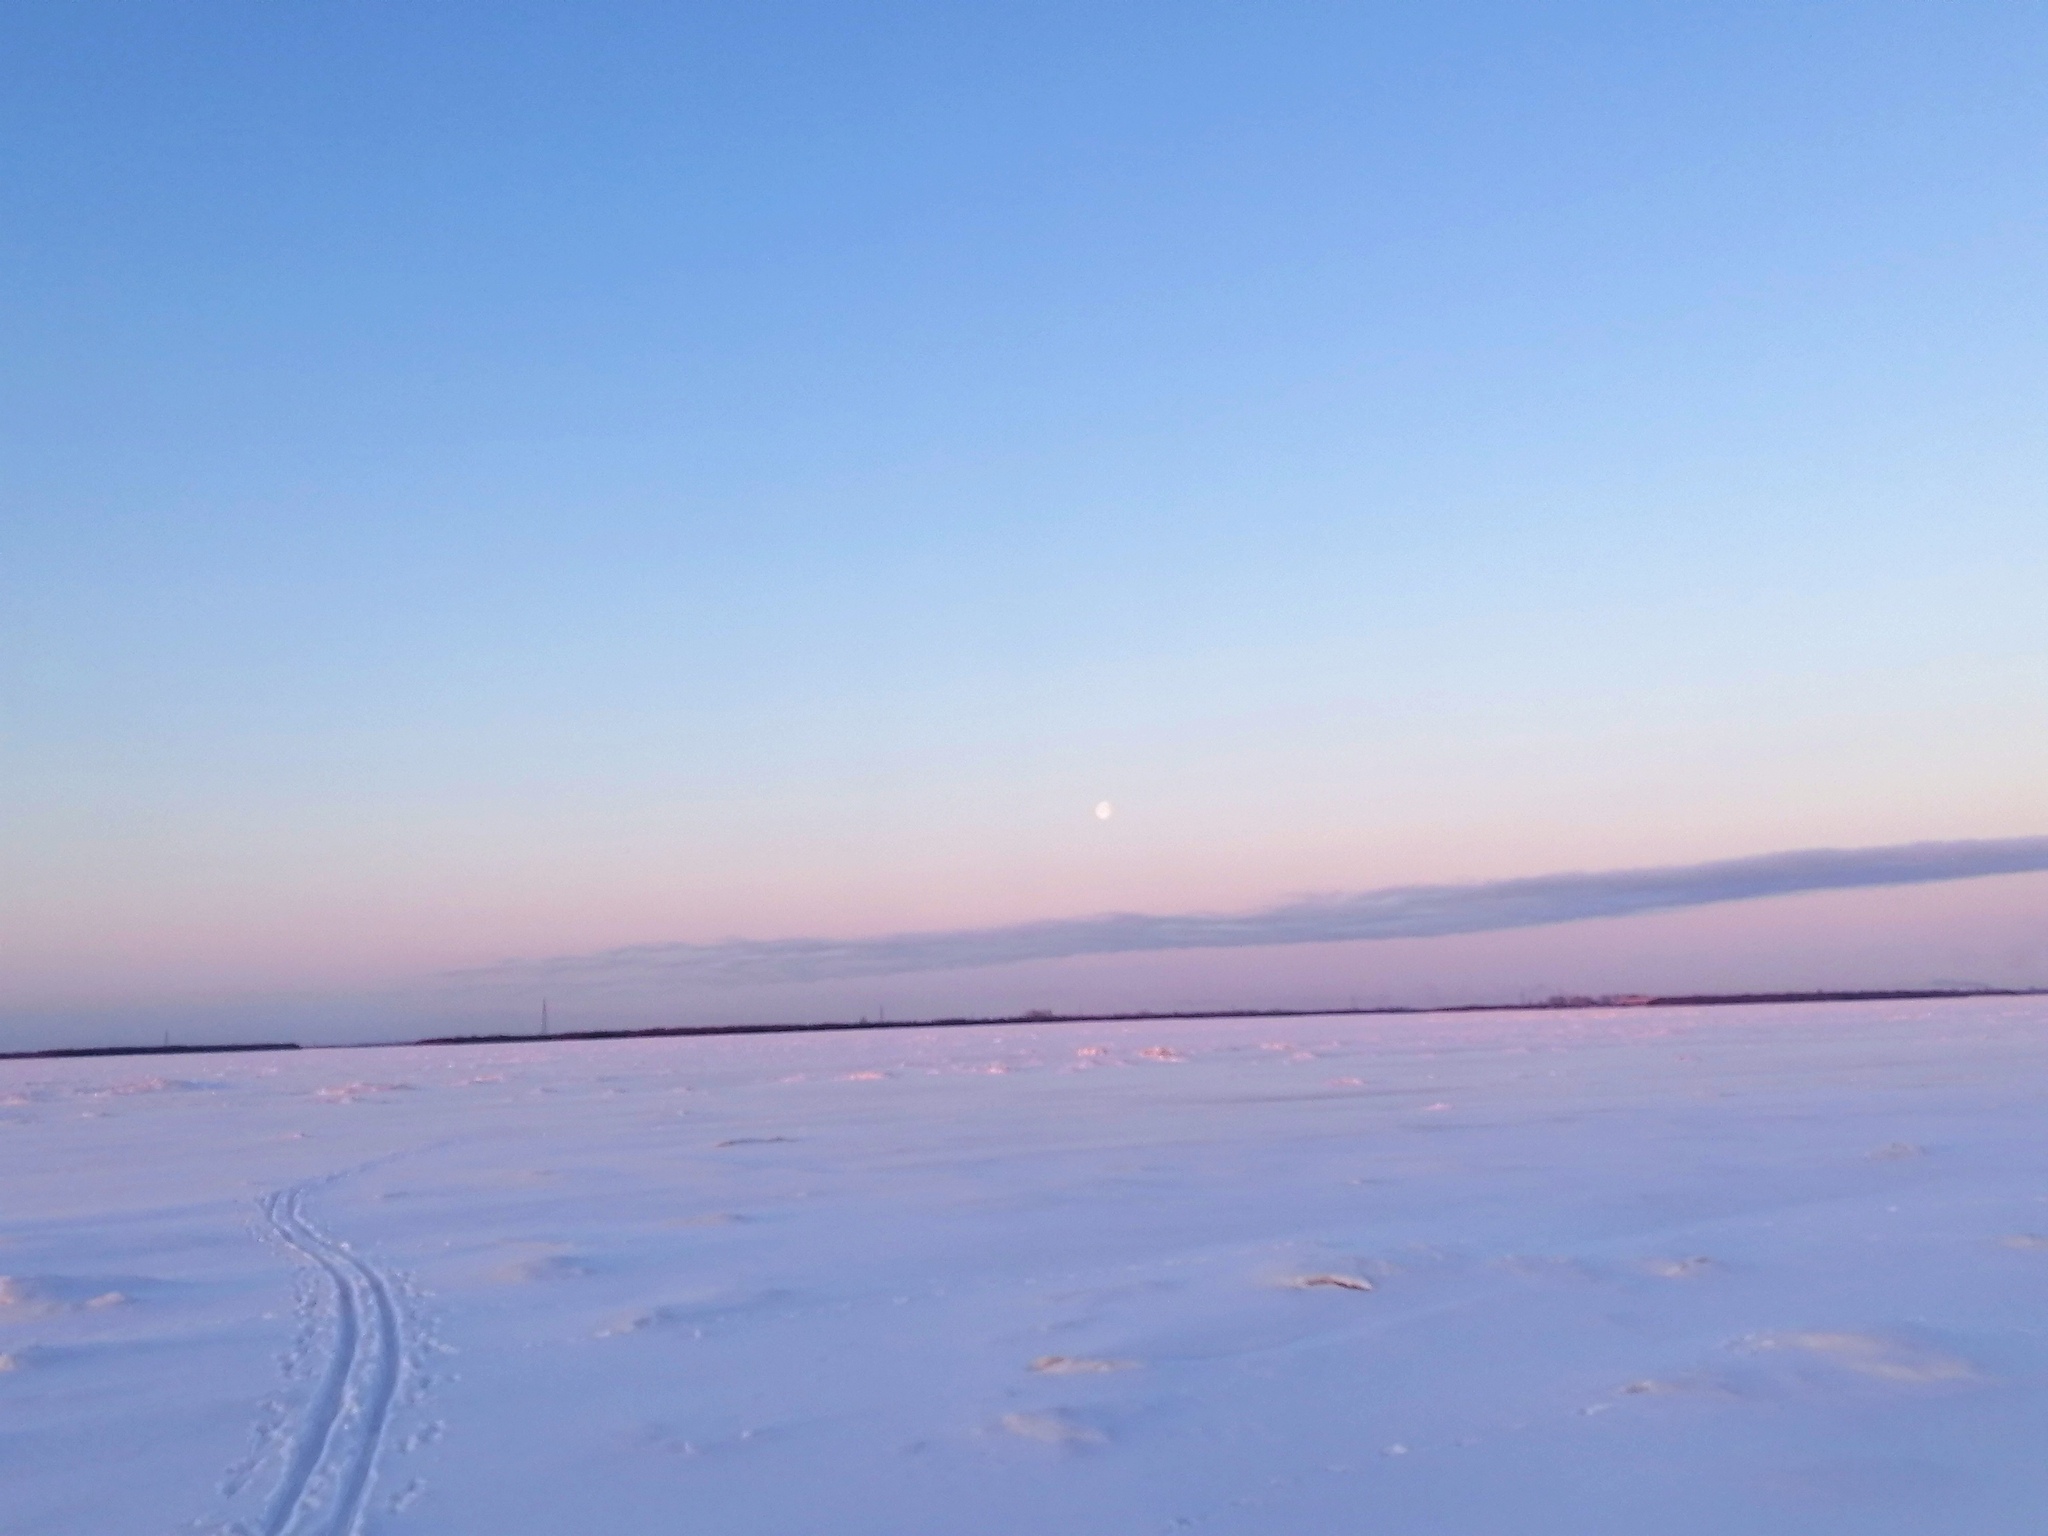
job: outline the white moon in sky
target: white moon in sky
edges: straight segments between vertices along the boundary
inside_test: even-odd
[[[1114,808],[1111,802],[1105,800],[1096,805],[1094,811],[1095,816],[1101,820],[1110,819],[1114,812]]]

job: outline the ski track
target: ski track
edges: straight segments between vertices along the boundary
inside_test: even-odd
[[[262,1211],[277,1239],[317,1269],[332,1290],[335,1326],[332,1352],[291,1445],[281,1479],[271,1498],[260,1527],[261,1536],[357,1536],[399,1381],[403,1344],[400,1312],[386,1275],[315,1225],[304,1213],[305,1184],[276,1192],[262,1199]]]

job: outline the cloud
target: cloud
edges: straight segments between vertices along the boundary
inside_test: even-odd
[[[1446,936],[1621,916],[1813,891],[1915,884],[2048,870],[2048,837],[1914,843],[1857,850],[1815,849],[1665,868],[1559,874],[1476,884],[1398,887],[1358,893],[1306,897],[1243,913],[1111,914],[985,928],[909,933],[843,940],[802,938],[643,945],[551,959],[513,961],[449,976],[464,985],[535,984],[603,990],[812,982],[975,968],[1094,955]]]

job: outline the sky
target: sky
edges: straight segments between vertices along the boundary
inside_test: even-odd
[[[277,1034],[353,1040],[530,1017],[541,993],[590,1023],[690,1023],[853,1013],[1489,999],[1572,991],[2048,982],[2048,873],[2008,857],[2048,831],[2048,283],[2048,12],[2008,4],[1288,4],[14,6],[0,40],[0,1048]],[[1457,933],[1078,951],[837,977],[675,974],[604,990],[577,978],[620,951],[895,943],[1135,915],[1218,921],[1375,894],[1947,842],[2000,845],[1959,876],[1810,887]]]

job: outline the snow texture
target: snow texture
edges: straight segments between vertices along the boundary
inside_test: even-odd
[[[173,1078],[123,1060],[0,1063],[0,1532],[325,1536],[715,1531],[724,1536],[1377,1532],[1391,1536],[2036,1533],[2048,1501],[2048,1137],[2048,999],[1914,1004],[1091,1024],[186,1058]]]

